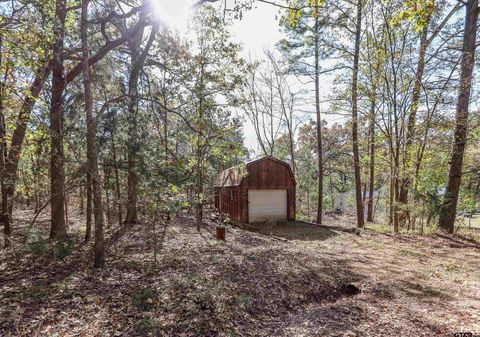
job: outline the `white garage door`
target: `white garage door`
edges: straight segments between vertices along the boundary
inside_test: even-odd
[[[259,222],[271,219],[276,220],[282,220],[287,219],[287,190],[283,189],[284,190],[248,190],[248,200],[249,222]]]

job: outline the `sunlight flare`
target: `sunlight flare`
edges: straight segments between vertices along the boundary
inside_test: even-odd
[[[149,0],[154,10],[156,15],[169,29],[176,30],[184,34],[187,30],[188,22],[190,18],[192,10],[191,8],[190,1],[186,0],[178,0],[174,1],[168,0]]]

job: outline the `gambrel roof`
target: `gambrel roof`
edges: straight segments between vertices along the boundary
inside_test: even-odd
[[[214,187],[228,187],[239,186],[242,180],[248,173],[248,167],[252,165],[261,161],[268,160],[272,160],[280,163],[287,166],[293,178],[293,174],[291,171],[290,165],[287,163],[271,156],[264,156],[251,161],[250,161],[245,164],[241,164],[224,170],[219,173],[215,182]]]

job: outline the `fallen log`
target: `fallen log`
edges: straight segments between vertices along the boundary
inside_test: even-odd
[[[452,236],[445,234],[440,233],[436,233],[436,236],[441,238],[444,239],[451,241],[450,246],[454,248],[473,248],[480,249],[480,244],[474,240],[470,239],[468,240],[458,235],[454,235]],[[464,241],[461,240],[466,240]]]

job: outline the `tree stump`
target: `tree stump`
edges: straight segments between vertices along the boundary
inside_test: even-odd
[[[226,241],[225,236],[226,238],[226,228],[224,227],[217,226],[216,229],[216,237],[217,241]]]

